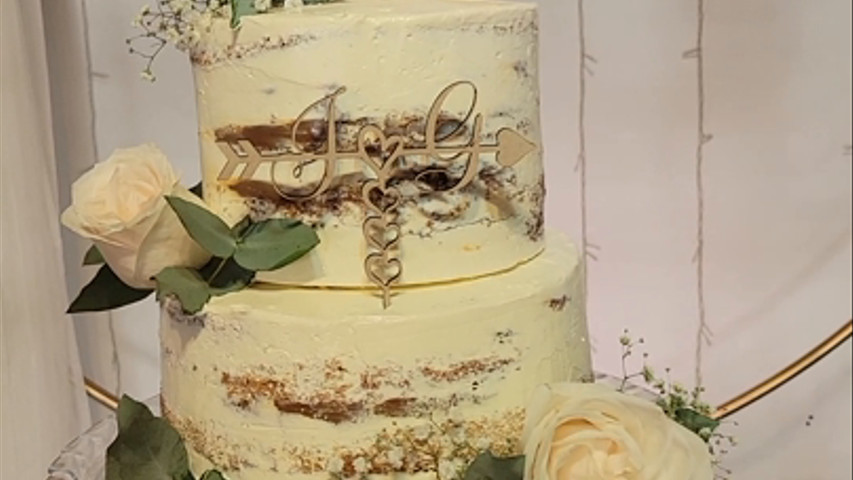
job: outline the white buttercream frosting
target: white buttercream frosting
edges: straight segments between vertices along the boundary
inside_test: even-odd
[[[562,238],[549,237],[545,253],[509,272],[469,281],[407,289],[399,294],[388,311],[382,311],[373,293],[367,291],[286,288],[255,288],[214,299],[198,317],[185,318],[165,308],[162,321],[163,371],[162,397],[165,410],[187,441],[196,470],[213,464],[226,470],[231,480],[265,480],[289,478],[325,478],[327,465],[340,463],[345,470],[358,467],[362,457],[368,473],[386,474],[392,471],[435,471],[439,464],[417,456],[420,446],[435,442],[460,442],[477,449],[487,444],[496,450],[515,451],[521,432],[524,406],[538,384],[587,378],[591,372],[579,259],[576,249]],[[447,452],[446,462],[469,460]],[[397,462],[396,453],[404,452],[406,458]]]
[[[216,139],[249,137],[275,143],[307,107],[344,86],[347,90],[336,99],[339,120],[358,126],[366,122],[378,123],[389,132],[399,130],[415,144],[423,134],[424,117],[440,92],[454,82],[465,81],[475,84],[478,94],[475,112],[483,115],[483,129],[478,142],[491,145],[500,129],[511,128],[538,147],[511,168],[498,165],[494,154],[482,154],[482,168],[470,187],[452,194],[423,194],[409,180],[400,185],[407,197],[401,208],[403,284],[421,284],[495,273],[528,260],[541,251],[544,186],[540,142],[536,11],[534,5],[494,0],[350,0],[342,2],[243,17],[241,30],[233,32],[224,20],[216,24],[193,55],[206,200],[214,210],[234,222],[246,212],[245,198],[234,191],[235,182],[217,180],[227,160],[216,143]],[[365,212],[360,198],[352,198],[352,188],[362,176],[373,175],[358,160],[340,160],[337,166],[344,186],[335,183],[331,197],[321,202],[285,202],[279,212],[316,225],[322,245],[297,264],[261,279],[286,284],[329,286],[368,286],[363,264],[367,249],[362,230]],[[277,181],[292,188],[309,185],[321,176],[318,164],[307,166],[297,180],[283,164],[276,168]],[[451,118],[464,119],[472,101],[472,91],[462,88],[449,97],[443,111]],[[358,128],[339,127],[340,144],[351,143]],[[269,164],[260,167],[253,179],[269,183],[271,173]],[[423,159],[407,157],[400,167],[403,175]],[[324,121],[326,111],[315,107],[305,118]],[[462,140],[471,136],[472,118]],[[318,132],[321,146],[326,134]]]
[[[232,480],[325,479],[334,474],[344,478],[449,479],[485,448],[500,454],[519,454],[525,404],[539,384],[591,378],[590,356],[579,254],[565,238],[544,234],[542,211],[544,194],[539,118],[536,9],[534,5],[498,0],[350,0],[321,6],[299,7],[244,18],[237,33],[219,21],[193,53],[206,200],[215,211],[234,223],[249,210],[255,217],[276,214],[299,218],[317,228],[321,246],[284,270],[259,277],[264,283],[212,300],[199,315],[185,316],[175,301],[164,302],[161,322],[163,411],[186,440],[194,473],[217,467]],[[409,149],[424,147],[428,111],[442,90],[460,80],[466,84],[450,93],[441,109],[441,128],[451,130],[446,146],[499,143],[508,129],[518,133],[516,145],[535,145],[517,164],[492,152],[483,154],[470,186],[451,193],[423,193],[423,182],[435,188],[449,180],[422,175],[440,162],[407,154],[397,167],[401,239],[399,255],[405,270],[387,311],[365,277],[365,211],[360,184],[374,175],[357,159],[338,159],[328,194],[308,202],[284,201],[271,186],[273,172],[280,190],[309,189],[323,174],[317,162],[306,164],[298,178],[263,164],[250,179],[219,178],[228,160],[217,141],[251,140],[254,148],[272,156],[295,151],[290,134],[297,136],[296,150],[322,152],[329,124],[324,107],[307,112],[298,129],[293,125],[307,107],[335,93],[337,151],[350,151],[363,125],[376,124],[386,137],[398,135]],[[451,177],[466,171],[456,158],[446,162]],[[472,115],[482,114],[482,131],[468,111],[475,102]]]

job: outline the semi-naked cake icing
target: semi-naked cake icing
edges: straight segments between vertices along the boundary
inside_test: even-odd
[[[485,447],[502,454],[516,453],[524,419],[523,407],[538,384],[560,380],[588,378],[591,371],[578,254],[564,238],[548,238],[546,252],[512,271],[476,280],[402,291],[388,311],[381,311],[376,298],[363,292],[289,288],[257,288],[214,299],[200,316],[184,317],[165,305],[162,323],[163,365],[162,401],[164,413],[187,440],[193,467],[200,472],[212,466],[220,467],[233,480],[263,480],[301,478],[329,478],[329,472],[380,474],[399,479],[400,471],[434,478],[441,462],[455,462],[459,468]]]
[[[565,238],[545,233],[542,215],[544,188],[539,119],[536,10],[533,5],[497,0],[350,0],[243,17],[241,28],[233,32],[224,21],[215,24],[192,55],[197,88],[205,200],[215,212],[234,223],[245,214],[296,218],[314,227],[322,242],[310,254],[248,289],[213,299],[200,313],[188,316],[175,301],[165,301],[162,308],[163,412],[186,440],[194,473],[217,467],[231,480],[306,479],[371,475],[375,478],[451,478],[479,452],[518,453],[525,406],[536,385],[588,379],[591,373],[579,254]],[[367,264],[373,239],[367,202],[382,203],[383,241],[394,247],[401,269],[384,306]],[[471,155],[400,155],[380,192],[393,199],[372,199],[368,183],[378,175],[365,162],[434,147],[466,150]],[[379,135],[371,150],[363,145],[365,128]],[[269,160],[295,157],[304,159],[296,163]]]
[[[536,8],[528,4],[489,0],[349,0],[343,2],[244,17],[239,31],[234,33],[223,19],[193,55],[196,85],[205,198],[213,210],[234,221],[246,213],[246,197],[268,201],[282,213],[315,226],[322,244],[298,263],[264,280],[300,285],[360,286],[368,284],[363,267],[365,251],[362,228],[365,213],[359,181],[369,174],[361,161],[348,159],[337,161],[334,182],[325,194],[304,202],[286,201],[272,187],[271,166],[261,165],[251,179],[239,179],[240,168],[229,179],[219,180],[228,160],[216,141],[250,140],[262,153],[287,150],[325,151],[329,139],[324,104],[305,110],[325,97],[345,88],[336,98],[336,141],[340,150],[353,150],[357,130],[369,122],[380,125],[388,135],[397,134],[413,145],[423,141],[427,113],[438,95],[452,83],[465,81],[444,101],[437,135],[448,134],[460,125],[464,128],[445,143],[462,143],[472,135],[469,115],[483,115],[482,142],[490,143],[501,129],[512,128],[537,148],[512,168],[501,166],[492,155],[484,155],[476,179],[467,187],[452,194],[440,191],[454,179],[430,174],[431,159],[407,157],[399,164],[395,182],[405,197],[399,212],[404,246],[399,254],[405,265],[400,283],[415,284],[452,280],[501,271],[527,261],[542,250],[544,185],[540,135]],[[275,169],[276,182],[289,191],[310,190],[323,176],[322,162],[315,162],[293,175],[294,165],[280,163]],[[292,144],[295,122],[305,111],[304,120],[295,126],[297,145]],[[448,164],[459,171],[464,167],[460,160]]]

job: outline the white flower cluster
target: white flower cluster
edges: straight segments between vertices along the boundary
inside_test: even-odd
[[[441,480],[455,480],[459,478],[461,473],[466,465],[459,459],[448,460],[446,459],[439,460],[438,469],[438,478]]]
[[[224,0],[155,0],[155,5],[144,5],[131,24],[142,31],[137,35],[127,40],[131,53],[139,55],[147,60],[147,64],[142,73],[144,79],[155,80],[150,68],[154,59],[169,42],[182,51],[191,50],[199,44],[203,33],[209,30],[215,17],[230,17],[231,11],[229,3]],[[136,47],[142,45],[141,49]]]

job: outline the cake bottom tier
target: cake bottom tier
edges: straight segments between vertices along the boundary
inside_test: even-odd
[[[508,273],[436,286],[398,290],[389,309],[382,311],[380,299],[372,292],[289,288],[254,288],[214,299],[199,316],[183,317],[171,302],[164,303],[161,328],[163,359],[162,392],[163,412],[186,440],[194,473],[217,467],[231,480],[329,479],[332,472],[347,477],[373,474],[381,478],[450,478],[479,451],[489,448],[498,453],[516,453],[522,428],[525,404],[536,385],[549,382],[585,379],[592,375],[578,251],[563,237],[549,236],[545,252]]]

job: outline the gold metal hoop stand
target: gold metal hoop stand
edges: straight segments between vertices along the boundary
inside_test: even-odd
[[[789,382],[816,364],[821,360],[837,349],[853,336],[853,319],[815,348],[770,378],[720,406],[714,414],[714,418],[722,420],[736,413],[760,400]],[[92,380],[85,378],[86,393],[97,402],[113,410],[117,409],[119,400],[116,396]]]
[[[842,345],[853,336],[853,319],[820,344],[803,356],[779,372],[758,385],[720,406],[713,415],[715,419],[722,420],[753,404],[786,384],[819,362]]]

